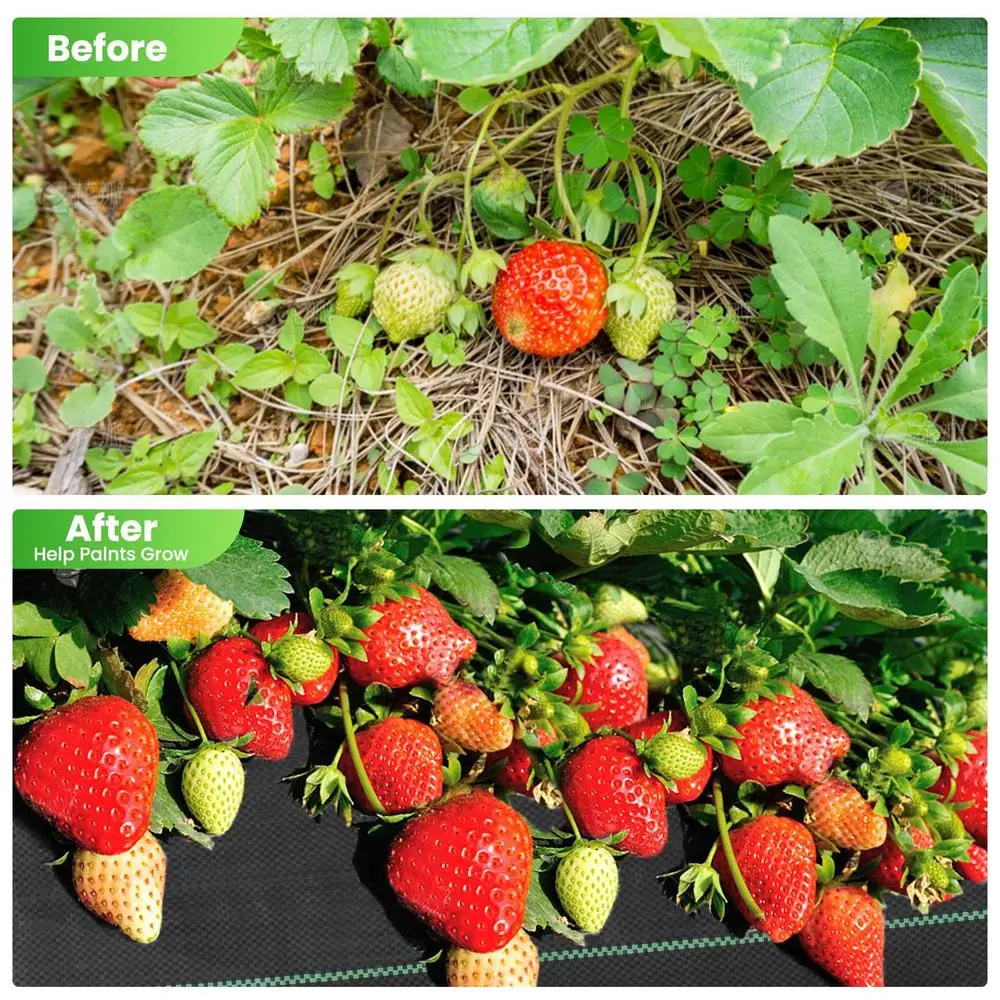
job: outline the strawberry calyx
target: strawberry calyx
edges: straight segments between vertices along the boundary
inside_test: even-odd
[[[724,681],[708,699],[700,699],[695,689],[689,685],[682,690],[682,700],[685,712],[689,720],[692,736],[724,755],[739,758],[738,742],[742,737],[737,727],[752,718],[755,712],[743,705],[724,703],[718,700],[723,688]]]

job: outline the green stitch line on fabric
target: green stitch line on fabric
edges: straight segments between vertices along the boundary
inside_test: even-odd
[[[752,930],[742,937],[723,935],[714,937],[589,947],[540,953],[540,961],[568,961],[593,958],[635,955],[766,943],[769,939],[759,931]],[[424,969],[422,962],[397,965],[269,977],[190,984],[197,987],[270,986],[304,985],[386,977],[391,978],[422,973]],[[987,911],[982,909],[955,913],[938,913],[897,918],[886,922],[886,930],[892,930],[981,920],[987,918]]]

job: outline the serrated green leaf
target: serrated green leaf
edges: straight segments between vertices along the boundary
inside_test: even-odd
[[[774,216],[768,230],[775,258],[771,271],[787,298],[786,307],[793,317],[804,326],[807,335],[832,352],[844,368],[856,390],[860,383],[860,372],[864,360],[871,317],[870,295],[871,283],[862,273],[860,260],[855,252],[846,250],[832,230],[822,231],[810,223],[797,221],[787,216]]]
[[[450,594],[461,604],[469,607],[472,612],[492,624],[500,604],[500,594],[489,574],[481,564],[469,558],[445,554],[423,553],[413,562],[413,568],[418,571],[426,572],[430,580],[439,588]]]
[[[719,452],[732,461],[747,464],[754,463],[762,458],[768,446],[775,438],[792,431],[795,421],[804,417],[803,411],[794,405],[775,400],[764,402],[752,402],[742,404],[732,410],[721,414],[702,427],[700,435],[703,444]]]
[[[758,133],[772,150],[779,151],[783,163],[791,167],[804,161],[818,166],[839,157],[853,157],[868,147],[882,143],[908,123],[917,93],[917,80],[920,70],[920,47],[903,30],[878,26],[857,30],[855,21],[835,18],[800,18],[788,28],[790,42],[777,69],[761,76],[755,85],[741,84],[738,91]]]
[[[277,18],[268,26],[268,34],[281,50],[284,56],[294,61],[300,73],[320,81],[338,82],[352,70],[368,37],[368,25],[364,18]]]
[[[821,414],[810,419],[804,418],[795,422],[790,433],[774,438],[767,447],[762,458],[754,464],[738,489],[741,494],[835,494],[839,492],[844,480],[854,473],[861,461],[863,445],[868,433],[864,425],[850,426],[841,424],[830,414]]]
[[[289,571],[280,563],[278,554],[255,539],[240,534],[224,553],[209,563],[185,570],[185,574],[193,581],[204,585],[221,598],[232,601],[237,611],[244,616],[257,619],[266,619],[277,615],[288,609],[292,586],[288,581]]]
[[[844,533],[829,536],[812,547],[801,560],[801,565],[814,574],[820,575],[841,570],[874,570],[909,581],[926,583],[943,579],[949,572],[948,562],[939,552],[924,545],[903,542],[890,535],[858,531],[849,531]]]
[[[509,19],[489,18],[402,18],[398,25],[405,29],[404,52],[422,68],[424,75],[444,82],[467,86],[486,86],[510,80],[546,64],[581,34],[591,22],[591,18],[547,18],[530,17]]]

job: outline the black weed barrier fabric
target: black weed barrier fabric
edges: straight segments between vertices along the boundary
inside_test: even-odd
[[[312,822],[280,779],[306,763],[305,723],[299,715],[296,745],[289,759],[279,763],[249,762],[245,803],[233,828],[209,851],[173,835],[167,842],[168,866],[163,932],[155,945],[140,946],[91,916],[73,899],[68,866],[46,867],[62,851],[46,827],[17,799],[14,809],[13,862],[13,980],[21,986],[273,985],[428,985],[441,979],[440,963],[425,967],[421,960],[434,952],[417,921],[396,906],[387,891],[379,849],[369,843],[359,850],[359,836],[334,815]],[[684,856],[681,824],[672,810],[670,845],[661,857],[649,860],[621,859],[622,893],[606,929],[582,948],[553,935],[542,937],[540,985],[641,986],[822,985],[831,981],[807,963],[795,944],[778,947],[734,922],[730,928],[705,915],[687,916],[661,891],[655,875],[679,867]],[[896,898],[887,907],[886,984],[894,986],[979,986],[987,981],[986,887],[976,887],[924,917]]]

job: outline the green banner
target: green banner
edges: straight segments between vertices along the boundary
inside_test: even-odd
[[[13,77],[20,78],[152,76],[157,77],[186,77],[211,70],[226,60],[239,40],[243,23],[242,18],[16,18],[13,23]]]
[[[13,569],[97,569],[190,568],[210,562],[223,553],[237,536],[243,521],[243,512],[239,510],[18,510],[13,514]]]

